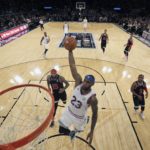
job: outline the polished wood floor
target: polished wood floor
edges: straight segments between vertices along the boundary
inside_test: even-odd
[[[125,45],[129,36],[129,35],[113,24],[89,23],[88,26],[88,32],[92,33],[96,45],[96,49],[82,49],[78,48],[74,50],[74,54],[76,61],[78,71],[83,76],[90,73],[96,77],[96,83],[93,88],[96,91],[99,102],[98,121],[96,126],[92,145],[97,150],[150,150],[150,130],[149,126],[150,122],[150,97],[146,98],[145,120],[141,120],[138,114],[134,114],[133,107],[132,95],[130,91],[131,84],[136,80],[139,74],[144,74],[148,88],[150,88],[150,48],[134,38],[134,44],[130,53],[128,63],[123,58],[124,43]],[[11,86],[26,83],[40,84],[46,87],[46,77],[50,69],[59,64],[61,70],[58,72],[70,82],[70,86],[67,90],[68,100],[69,103],[74,84],[68,65],[68,55],[67,50],[58,47],[63,37],[63,22],[61,23],[52,22],[45,24],[45,30],[51,38],[50,47],[47,55],[47,59],[43,58],[42,54],[44,50],[42,46],[40,46],[40,40],[44,33],[37,28],[16,40],[0,48],[1,59],[0,60],[0,90],[3,90]],[[13,111],[17,118],[20,112],[18,110],[22,109],[24,111],[39,117],[42,114],[43,118],[46,114],[50,105],[45,102],[39,101],[41,107],[38,111],[34,111],[34,114],[32,108],[27,106],[37,103],[29,100],[34,98],[41,97],[37,90],[27,90],[25,94],[16,102],[14,98],[18,96],[22,91],[22,88],[6,94],[0,97],[0,134],[0,143],[4,143],[10,139],[6,137],[12,131],[9,127],[14,118],[11,114]],[[76,139],[73,144],[68,137],[56,137],[54,138],[49,138],[39,145],[34,141],[27,146],[21,149],[57,150],[60,149],[65,150],[74,149],[78,150],[85,149],[91,149],[80,140]],[[37,141],[39,141],[45,138],[58,133],[58,120],[64,108],[65,107],[59,107],[56,117],[56,123],[54,127],[46,129]],[[109,41],[104,55],[100,48],[100,42],[98,41],[99,37],[104,30],[104,29],[108,29]],[[69,23],[70,27],[70,32],[83,32],[82,23],[73,22]],[[86,127],[84,132],[77,135],[85,139],[90,127],[90,122]],[[23,131],[23,135],[28,134],[26,131],[30,133],[33,128]],[[14,141],[18,138],[20,133],[15,132],[18,134],[14,136]],[[27,115],[23,116],[23,120],[29,119]],[[18,103],[14,106],[12,111],[10,111],[15,102]],[[19,132],[24,129],[26,128],[20,128]],[[91,114],[91,110],[89,109],[88,113]]]

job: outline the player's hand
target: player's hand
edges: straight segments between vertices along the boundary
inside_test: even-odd
[[[60,88],[59,91],[59,93],[62,93],[66,90],[64,88]]]
[[[93,132],[89,132],[86,139],[87,140],[89,144],[91,144],[93,139]]]
[[[148,93],[146,93],[145,98],[148,98]]]

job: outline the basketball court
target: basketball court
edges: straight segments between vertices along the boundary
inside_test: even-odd
[[[87,32],[91,34],[96,48],[77,48],[74,50],[74,54],[78,71],[83,77],[87,74],[93,74],[96,79],[96,83],[93,87],[97,94],[99,111],[98,109],[98,119],[95,130],[92,145],[96,150],[150,150],[150,145],[149,141],[150,137],[150,130],[149,126],[150,122],[150,97],[146,98],[145,121],[141,120],[138,114],[134,114],[133,107],[132,95],[130,91],[131,84],[136,81],[139,74],[144,74],[148,89],[149,91],[150,85],[150,48],[134,38],[134,43],[130,53],[128,62],[123,59],[124,55],[123,54],[124,47],[130,35],[122,30],[114,24],[108,23],[88,23],[88,27]],[[66,91],[68,95],[67,101],[69,102],[74,86],[74,81],[71,75],[68,63],[68,52],[63,47],[59,47],[64,37],[63,28],[63,22],[52,22],[45,24],[45,30],[50,37],[50,47],[47,53],[47,59],[44,59],[42,55],[44,49],[40,44],[41,37],[43,36],[43,32],[38,28],[35,29],[21,37],[0,48],[1,53],[0,66],[0,91],[19,84],[35,84],[47,87],[46,78],[51,68],[58,66],[60,67],[59,74],[65,77],[66,80],[69,81],[70,85]],[[9,142],[15,141],[29,134],[39,127],[46,118],[47,117],[52,106],[52,98],[47,92],[38,87],[24,87],[12,90],[0,96],[0,134],[0,144],[5,144]],[[56,125],[52,128],[47,128],[34,140],[30,143],[18,149],[60,150],[66,150],[73,149],[78,150],[85,149],[93,149],[78,137],[72,143],[69,138],[65,136],[52,136],[58,134],[58,121],[65,106],[60,101],[56,117]],[[108,30],[109,41],[104,55],[100,47],[100,43],[99,38],[104,29]],[[84,33],[83,28],[83,24],[78,22],[69,22],[69,33]],[[77,135],[85,140],[90,128],[90,121],[83,132]],[[88,114],[91,115],[91,110],[89,109]]]

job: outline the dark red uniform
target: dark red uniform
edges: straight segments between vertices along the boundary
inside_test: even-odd
[[[128,40],[126,48],[125,46],[124,54],[127,56],[128,56],[128,52],[130,51],[133,44],[133,40],[131,38],[129,39]]]
[[[138,95],[142,96],[142,100],[139,100],[137,96],[133,94],[134,105],[135,109],[138,109],[139,105],[141,105],[141,107],[145,107],[144,93],[144,89],[146,89],[146,83],[144,81],[141,83],[140,84],[137,80],[135,83],[136,83],[136,88],[135,86],[134,92]]]
[[[60,76],[58,75],[54,76],[48,75],[47,79],[47,83],[50,84],[52,89],[55,102],[55,108],[54,117],[57,109],[59,99],[60,99],[64,102],[62,103],[66,103],[67,95],[66,96],[66,91],[62,92],[64,93],[59,93],[59,90],[62,88],[64,88],[63,84],[60,80]]]
[[[104,48],[106,48],[107,38],[108,40],[108,35],[105,33],[104,32],[101,36],[101,46],[102,50]]]

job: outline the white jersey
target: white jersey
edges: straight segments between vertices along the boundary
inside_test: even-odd
[[[44,47],[44,49],[49,49],[49,43],[50,39],[49,36],[44,36],[44,38],[42,42],[42,44]]]
[[[64,24],[64,34],[67,34],[69,29],[69,28],[68,24]]]
[[[86,28],[87,28],[87,22],[88,22],[86,18],[83,20],[83,27]]]
[[[44,36],[43,42],[42,40],[43,45],[48,44],[50,40],[49,37],[50,36]]]
[[[86,116],[88,105],[89,107],[88,103],[87,103],[90,98],[91,97],[96,94],[95,93],[92,89],[88,94],[84,95],[82,95],[81,92],[81,88],[82,84],[81,84],[75,88],[73,92],[73,96],[72,97],[69,105],[68,105],[63,113],[63,114],[60,120],[60,124],[68,128],[73,125],[75,129],[80,131],[84,130],[84,128],[87,122],[87,114]]]
[[[41,20],[40,19],[39,24],[43,24],[43,20]]]
[[[82,95],[81,92],[81,88],[82,84],[81,84],[75,88],[73,92],[73,95],[71,99],[71,102],[68,107],[69,112],[76,117],[80,119],[83,119],[85,117],[87,110],[88,107],[88,103],[87,103],[90,98],[94,95],[95,95],[95,93],[92,89],[88,94],[84,95]]]

